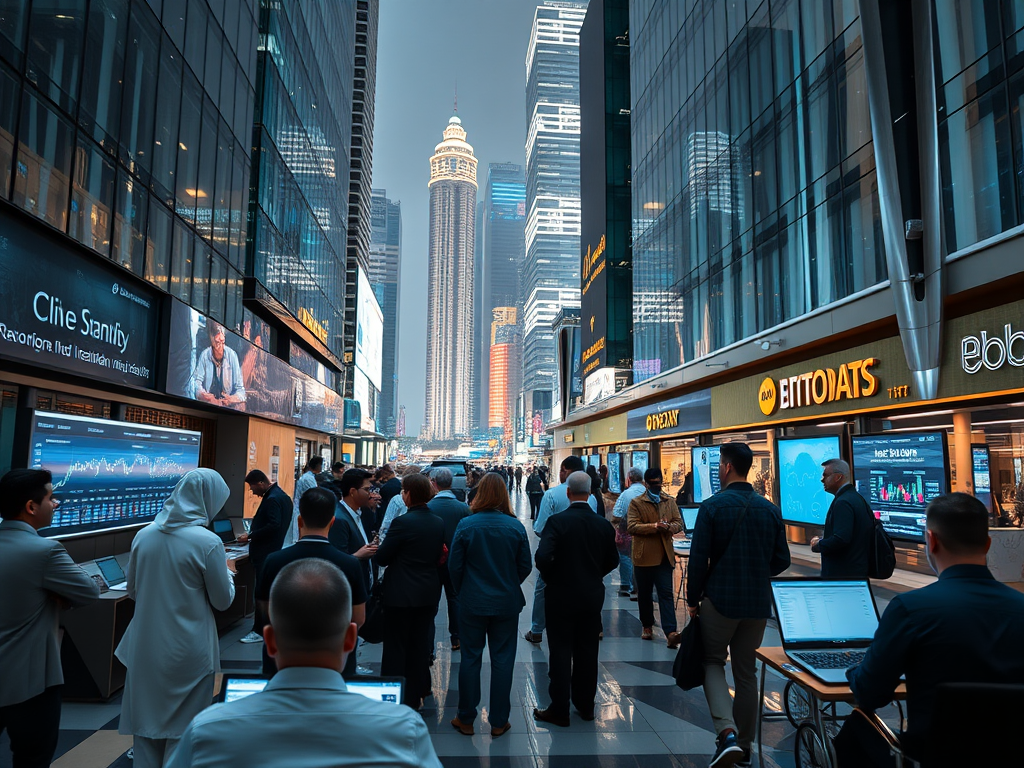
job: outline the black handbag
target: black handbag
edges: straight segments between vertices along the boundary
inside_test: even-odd
[[[384,608],[381,582],[378,578],[372,586],[366,608],[366,615],[365,620],[358,633],[365,642],[372,644],[381,643],[383,639],[384,615]]]
[[[694,614],[680,635],[680,644],[673,665],[673,675],[677,686],[684,690],[689,690],[703,686],[705,677],[704,661],[705,653],[699,618],[699,614]],[[723,557],[749,508],[749,498],[731,533],[723,553]],[[709,566],[705,579],[706,585],[719,560]]]

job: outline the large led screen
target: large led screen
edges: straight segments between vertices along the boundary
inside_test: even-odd
[[[377,299],[363,270],[359,267],[357,285],[357,309],[355,363],[379,392],[382,387],[383,312]]]
[[[801,438],[780,438],[777,442],[780,503],[783,519],[790,522],[818,525],[823,525],[829,507],[834,497],[826,492],[821,483],[823,469],[821,465],[824,461],[841,458],[839,437],[835,435]]]
[[[699,504],[717,493],[721,489],[719,474],[720,446],[700,446],[691,448],[691,464],[694,478],[693,503]]]
[[[646,451],[634,451],[631,455],[631,467],[637,467],[642,473],[647,471],[649,464],[649,453]]]
[[[934,498],[948,492],[948,468],[945,434],[940,432],[922,433],[894,433],[853,437],[853,470],[857,489],[868,501],[891,537],[923,542],[926,520],[926,506]]]
[[[611,493],[618,494],[622,492],[622,477],[620,459],[620,454],[613,452],[609,452],[607,459],[608,475],[608,488]]]
[[[149,522],[160,512],[165,501],[182,476],[199,466],[200,433],[140,424],[36,411],[33,418],[29,462],[32,467],[46,469],[52,473],[54,495],[59,501],[51,525],[40,532],[47,536],[61,536],[127,526]]]

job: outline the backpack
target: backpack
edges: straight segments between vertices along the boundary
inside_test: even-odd
[[[892,540],[884,528],[881,521],[872,515],[873,520],[872,543],[872,554],[869,563],[869,577],[875,579],[887,579],[892,576],[896,565],[895,547]]]

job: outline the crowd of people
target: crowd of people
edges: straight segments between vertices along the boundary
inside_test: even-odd
[[[453,490],[455,476],[448,466],[362,469],[311,459],[296,482],[294,499],[257,469],[244,482],[260,502],[247,533],[240,534],[256,572],[256,614],[246,642],[262,642],[266,690],[242,700],[212,706],[220,645],[213,611],[227,609],[235,597],[234,569],[211,526],[232,492],[214,469],[193,470],[180,481],[154,522],[134,536],[126,576],[136,612],[115,653],[127,670],[119,730],[132,735],[136,768],[229,765],[440,765],[419,711],[431,695],[437,611],[445,596],[450,647],[460,652],[458,710],[450,725],[465,736],[476,734],[484,648],[490,659],[489,735],[496,740],[510,730],[511,694],[524,582],[537,567],[528,643],[548,642],[549,703],[533,710],[535,720],[559,727],[594,719],[606,576],[618,568],[619,596],[637,600],[644,641],[654,640],[655,594],[667,647],[680,645],[673,593],[674,538],[683,529],[678,503],[664,491],[661,470],[630,468],[619,496],[607,495],[607,476],[572,455],[559,464],[556,484],[542,466],[469,469],[464,495]],[[867,710],[889,703],[902,675],[906,677],[910,728],[903,738],[911,754],[927,754],[924,742],[936,687],[945,681],[1024,683],[1024,595],[994,581],[986,566],[988,512],[976,498],[956,493],[934,499],[928,506],[926,555],[939,581],[890,602],[865,661],[848,674],[854,697]],[[701,504],[691,536],[685,611],[701,617],[705,695],[718,739],[711,766],[748,765],[758,718],[755,656],[772,612],[770,580],[790,568],[791,558],[780,510],[747,482],[754,456],[747,445],[735,442],[720,446],[720,492]],[[39,536],[57,504],[47,470],[18,469],[0,479],[0,731],[8,731],[16,767],[49,765],[56,748],[61,706],[60,611],[97,600],[99,588],[57,541]],[[826,579],[867,579],[875,515],[850,482],[849,465],[834,459],[823,464],[822,486],[835,497],[820,537],[811,540]],[[373,701],[346,691],[345,680],[366,671],[358,665],[360,639],[383,643],[380,674],[405,678],[404,707]],[[836,741],[840,766],[886,764],[854,717]],[[510,492],[529,495],[531,525],[539,540],[534,557],[526,526],[514,515]]]

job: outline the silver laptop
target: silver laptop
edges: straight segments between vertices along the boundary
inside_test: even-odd
[[[824,581],[816,579],[782,579],[772,581],[773,598],[784,650],[793,661],[823,682],[831,684],[846,684],[846,670],[862,661],[878,626],[878,613],[868,581]]]
[[[127,589],[126,581],[126,577],[118,561],[113,557],[97,559],[96,564],[100,571],[110,590],[115,591],[123,591]]]
[[[401,704],[403,700],[404,677],[355,676],[344,682],[349,692],[359,694],[373,700],[386,703]],[[232,702],[263,691],[269,681],[265,676],[225,675],[218,701],[225,702]]]

